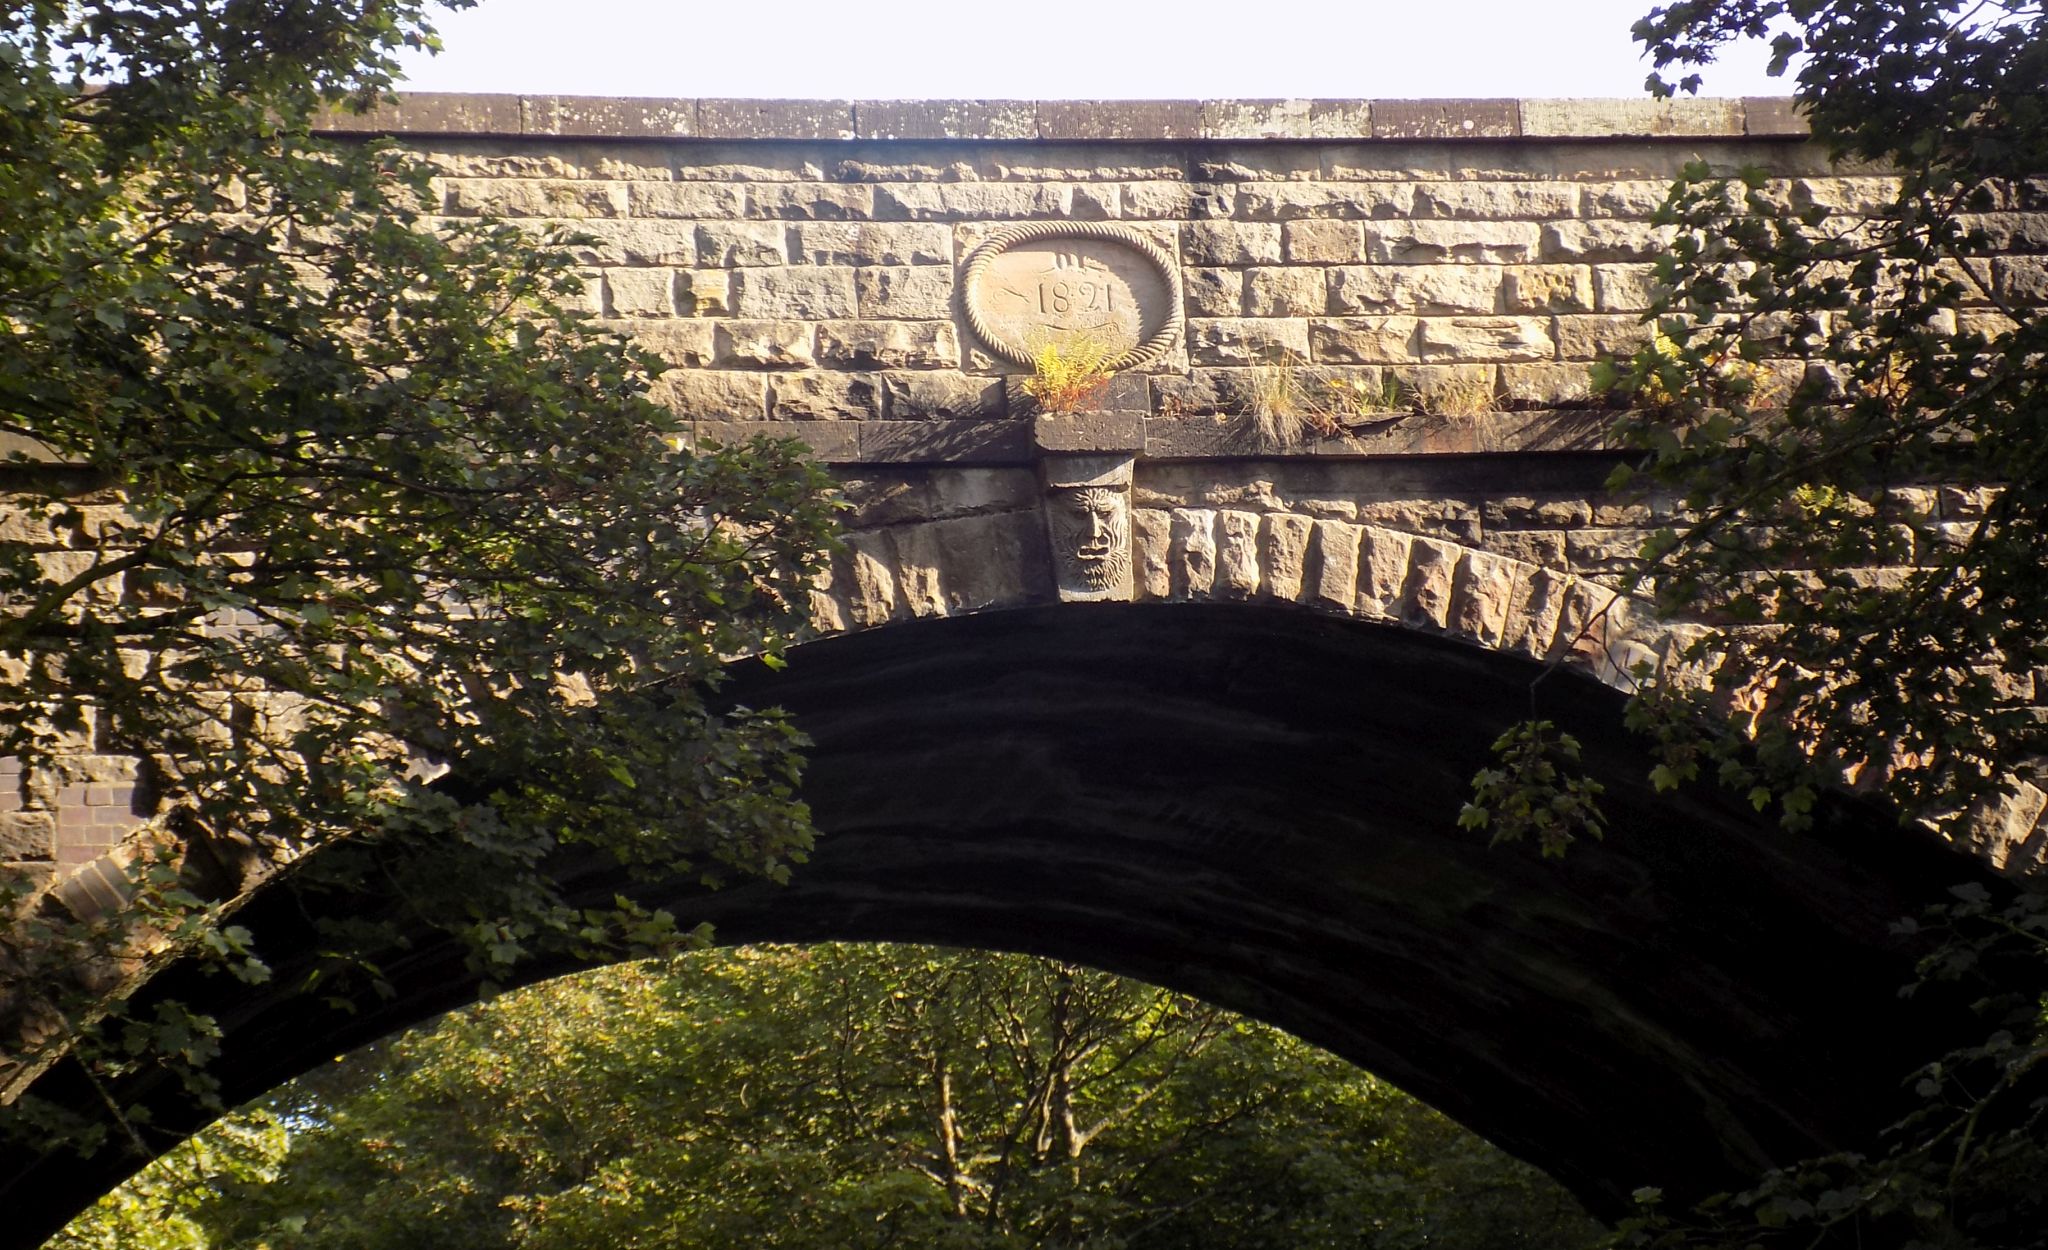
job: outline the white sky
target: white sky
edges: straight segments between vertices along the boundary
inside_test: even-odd
[[[408,59],[409,90],[612,95],[834,98],[1133,98],[1637,96],[1648,69],[1627,32],[1658,0],[915,0],[484,0],[477,8],[438,17],[446,51]],[[1790,81],[1765,77],[1766,50],[1761,43],[1736,51],[1708,71],[1702,95],[1787,95]]]

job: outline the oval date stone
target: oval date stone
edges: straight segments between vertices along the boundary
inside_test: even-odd
[[[1106,223],[1044,223],[1009,228],[990,238],[969,258],[962,286],[970,326],[990,349],[1012,361],[1027,364],[1045,347],[1079,339],[1121,348],[1112,366],[1121,370],[1146,363],[1168,350],[1180,333],[1180,296],[1177,270],[1169,257],[1141,233]]]

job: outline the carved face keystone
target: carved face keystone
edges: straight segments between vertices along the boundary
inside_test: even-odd
[[[1128,500],[1122,491],[1101,487],[1053,490],[1050,501],[1051,526],[1063,578],[1083,589],[1102,591],[1113,590],[1128,576],[1130,567],[1130,528]]]

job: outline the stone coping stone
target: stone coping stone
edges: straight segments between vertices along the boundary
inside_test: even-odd
[[[652,140],[1145,142],[1164,141],[1492,140],[1790,138],[1809,133],[1789,98],[1332,100],[1328,99],[1155,100],[794,100],[439,93],[404,93],[364,114],[332,112],[320,128],[324,133]]]

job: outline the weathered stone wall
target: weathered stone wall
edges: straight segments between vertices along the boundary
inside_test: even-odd
[[[1291,362],[1313,371],[1307,382],[1379,393],[1391,377],[1433,421],[1409,421],[1370,440],[1319,439],[1311,452],[1497,450],[1558,446],[1556,423],[1529,421],[1527,410],[1585,402],[1588,365],[1639,344],[1662,232],[1648,221],[1680,166],[1694,159],[1772,169],[1771,195],[1853,211],[1882,202],[1888,179],[1832,167],[1776,101],[1587,101],[1159,103],[1131,109],[1036,105],[584,100],[424,97],[359,128],[387,125],[442,168],[439,211],[456,218],[490,214],[588,233],[589,311],[680,367],[661,382],[662,396],[696,416],[705,437],[730,437],[784,422],[832,462],[1002,461],[1029,458],[1018,366],[977,343],[964,318],[957,276],[970,250],[1004,224],[1051,220],[1119,221],[1156,243],[1180,266],[1184,339],[1119,393],[1115,405],[1146,416],[1146,455],[1212,455],[1257,449],[1252,431],[1213,419],[1250,405],[1257,366]],[[2048,290],[2039,251],[2048,246],[2048,218],[2019,210],[1983,220],[2017,254],[1988,268],[1975,308]]]
[[[1687,161],[1768,167],[1771,195],[1856,212],[1883,200],[1882,174],[1831,167],[1781,101],[1242,101],[1096,105],[1068,102],[794,102],[412,96],[385,113],[336,121],[339,132],[392,135],[439,166],[437,214],[452,221],[488,215],[584,233],[590,314],[676,365],[657,386],[708,441],[764,432],[801,437],[840,475],[856,509],[848,550],[814,600],[825,632],[1046,601],[1065,594],[1048,534],[1048,464],[1107,453],[1127,515],[1128,583],[1109,597],[1281,601],[1576,663],[1611,683],[1671,653],[1673,630],[1624,605],[1603,615],[1618,570],[1643,540],[1649,507],[1600,498],[1607,414],[1588,404],[1587,366],[1641,342],[1661,233],[1649,217]],[[1093,416],[1037,418],[1018,384],[1026,369],[979,342],[964,311],[960,276],[973,249],[1006,226],[1041,221],[1119,222],[1159,248],[1178,272],[1182,334],[1156,361],[1119,377]],[[149,810],[127,760],[86,751],[48,775],[0,771],[0,859],[53,874],[102,859]],[[2048,296],[2048,193],[2031,186],[1980,222],[2008,252],[1984,268],[1964,319]],[[1251,416],[1276,379],[1311,397],[1401,389],[1402,405],[1341,433],[1278,438]],[[2006,811],[1986,815],[1984,849],[2000,867],[2024,868],[2048,854],[2038,823],[2048,798],[2028,786]],[[1972,525],[1983,498],[1954,489],[1921,500],[1947,523]]]

